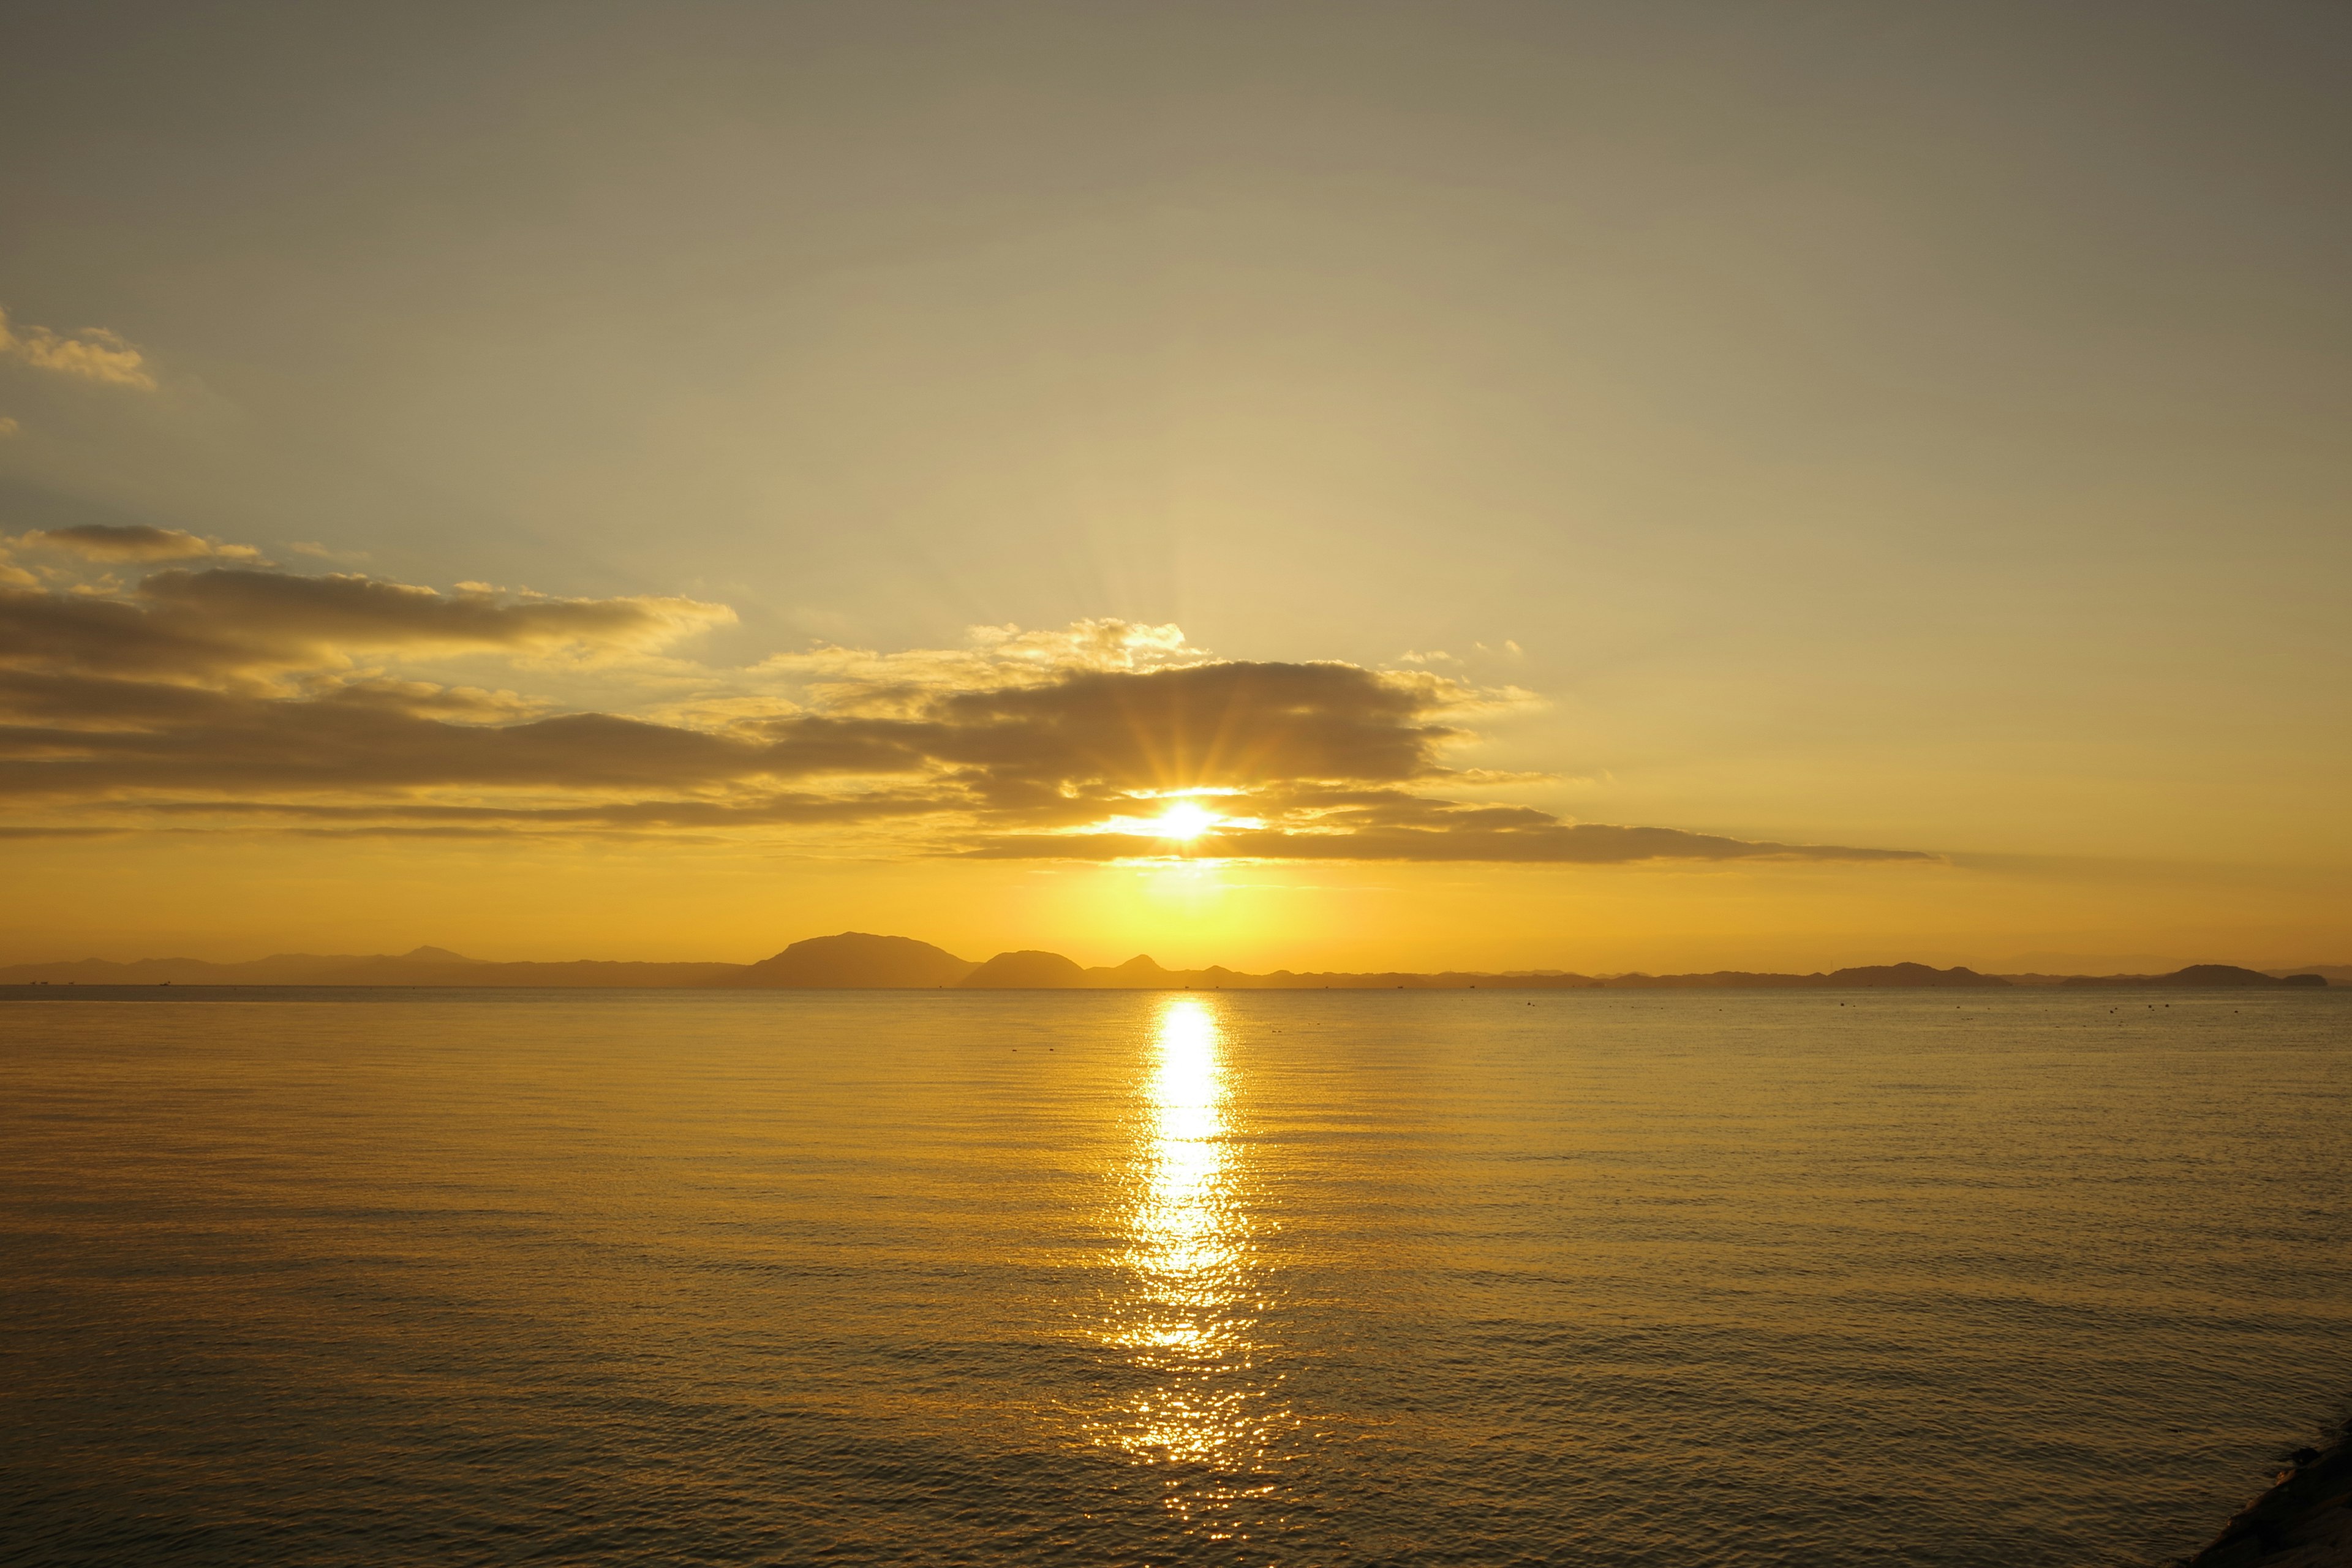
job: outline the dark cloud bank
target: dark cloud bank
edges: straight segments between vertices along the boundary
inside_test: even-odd
[[[1601,864],[1648,860],[1927,860],[1920,851],[1750,841],[1671,828],[1571,823],[1539,809],[1450,799],[1467,781],[1443,763],[1480,695],[1437,675],[1376,671],[1343,663],[1191,662],[1159,668],[1030,667],[984,673],[876,675],[831,684],[808,703],[735,701],[709,722],[667,722],[599,712],[542,713],[524,697],[390,677],[375,667],[467,653],[626,666],[730,616],[722,607],[676,598],[561,599],[472,590],[450,594],[353,575],[305,576],[241,565],[155,570],[127,592],[0,588],[0,802],[16,833],[267,828],[308,834],[470,837],[529,833],[644,836],[750,830],[859,830],[888,852],[1096,861],[1139,857]],[[1183,791],[1228,820],[1186,845],[1154,836],[1149,822]],[[79,542],[117,562],[196,548],[183,535]]]

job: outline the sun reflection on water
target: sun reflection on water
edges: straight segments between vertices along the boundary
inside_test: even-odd
[[[1233,1515],[1236,1505],[1271,1491],[1274,1441],[1290,1424],[1276,1397],[1278,1379],[1263,1368],[1257,1331],[1264,1291],[1246,1195],[1246,1160],[1231,1126],[1232,1073],[1217,1013],[1203,997],[1172,996],[1160,1014],[1139,1093],[1138,1145],[1119,1197],[1125,1245],[1115,1259],[1122,1278],[1100,1329],[1144,1384],[1095,1429],[1094,1437],[1142,1463],[1180,1467],[1195,1474],[1168,1480],[1167,1505],[1218,1536],[1246,1532]]]

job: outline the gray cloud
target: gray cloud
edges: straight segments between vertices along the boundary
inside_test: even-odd
[[[16,721],[0,728],[0,794],[98,799],[122,794],[209,790],[233,794],[402,791],[442,787],[604,790],[671,787],[751,776],[761,772],[772,749],[740,739],[598,713],[570,714],[511,724],[467,724],[415,710],[382,691],[341,692],[299,700],[87,678],[56,678],[16,672],[0,680],[0,703]]]
[[[961,804],[951,797],[917,791],[836,795],[778,792],[738,801],[644,799],[596,805],[551,807],[461,805],[404,803],[336,805],[278,801],[203,800],[141,804],[138,810],[166,816],[256,816],[309,822],[475,825],[488,832],[512,827],[630,826],[652,829],[668,827],[753,827],[767,825],[856,823],[933,815]]]
[[[1205,803],[1229,820],[1181,852],[1248,858],[1600,863],[1658,859],[1924,860],[1913,851],[1754,842],[1667,828],[1575,824],[1533,807],[1436,799],[1412,787],[1452,779],[1444,754],[1486,697],[1441,675],[1374,671],[1349,664],[1190,660],[1134,668],[1101,668],[1100,636],[1072,642],[1071,662],[998,666],[908,657],[867,661],[875,678],[835,681],[812,710],[730,698],[707,722],[666,722],[604,712],[554,712],[514,694],[351,672],[355,654],[649,648],[726,616],[719,607],[679,599],[569,600],[434,591],[368,578],[217,568],[159,571],[116,596],[0,590],[0,800],[74,820],[24,831],[81,831],[94,812],[114,821],[247,823],[306,834],[466,836],[544,834],[877,833],[898,851],[1000,858],[1114,859],[1179,852],[1145,826],[1178,795]]]
[[[23,543],[50,548],[88,560],[105,563],[149,563],[208,558],[255,562],[261,552],[251,546],[230,544],[182,531],[142,525],[83,524],[33,531],[20,537]]]
[[[345,665],[353,653],[383,650],[445,652],[480,649],[526,651],[568,645],[625,649],[656,647],[697,629],[733,619],[726,608],[679,598],[506,599],[482,592],[454,595],[356,575],[298,576],[255,569],[219,568],[200,570],[170,569],[149,574],[126,599],[0,588],[0,663],[77,672],[203,682]]]
[[[1465,732],[1438,720],[1467,693],[1449,681],[1381,674],[1347,664],[1230,662],[1136,673],[1079,671],[1049,686],[951,693],[931,703],[928,716],[941,732],[937,755],[989,770],[996,779],[1054,785],[1098,783],[1124,789],[1176,789],[1246,785],[1271,779],[1403,780],[1436,771],[1438,749]]]

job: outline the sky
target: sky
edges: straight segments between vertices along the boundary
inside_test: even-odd
[[[752,958],[845,928],[912,935],[974,958],[1011,947],[1241,967],[1802,968],[1900,960],[2056,969],[2352,960],[2352,637],[2342,605],[2352,556],[2352,15],[2337,5],[1086,4],[173,5],[98,3],[16,7],[0,87],[0,960],[456,949],[485,958]]]

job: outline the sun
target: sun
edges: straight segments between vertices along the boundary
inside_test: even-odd
[[[1161,837],[1181,840],[1190,840],[1214,826],[1222,819],[1217,815],[1197,805],[1182,802],[1171,806],[1157,819],[1153,825]]]

